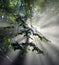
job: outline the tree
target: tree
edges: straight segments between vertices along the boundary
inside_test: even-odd
[[[26,54],[27,52],[27,50],[28,46],[33,47],[32,51],[37,51],[38,54],[41,54],[39,53],[43,54],[43,51],[37,47],[36,46],[33,42],[29,42],[29,38],[33,39],[29,36],[32,34],[35,36],[38,36],[41,41],[44,41],[49,42],[49,40],[44,37],[41,33],[39,34],[38,34],[37,29],[35,33],[33,28],[34,28],[31,24],[31,27],[29,27],[27,23],[27,20],[29,17],[31,21],[32,13],[33,12],[32,9],[35,5],[34,4],[34,0],[16,0],[18,1],[14,0],[0,0],[0,13],[4,13],[5,14],[1,15],[1,19],[5,20],[6,15],[5,17],[6,14],[12,22],[11,25],[13,26],[3,27],[5,29],[15,28],[14,24],[18,24],[18,27],[22,26],[20,27],[24,28],[20,30],[21,31],[13,34],[16,36],[19,34],[22,35],[20,34],[24,34],[25,39],[26,37],[26,42],[20,44],[17,42],[11,42],[11,38],[12,40],[11,35],[3,36],[4,43],[5,42],[9,43],[8,44],[9,47],[11,45],[12,46],[14,50],[20,49],[22,55]],[[41,1],[41,0],[40,1],[41,3],[39,4],[43,3],[46,1],[44,0]],[[37,4],[36,6],[38,6]],[[39,7],[38,8],[39,10]]]

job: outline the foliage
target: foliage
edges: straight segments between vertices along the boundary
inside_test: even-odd
[[[11,20],[12,21],[18,23],[19,28],[21,25],[23,28],[24,29],[20,31],[22,32],[19,32],[16,34],[13,35],[24,34],[24,38],[25,36],[26,38],[27,39],[25,43],[18,44],[20,43],[16,42],[13,42],[15,43],[11,42],[11,36],[10,35],[6,36],[4,36],[5,38],[4,39],[6,43],[9,43],[7,44],[12,46],[14,50],[20,49],[22,53],[22,54],[26,54],[27,52],[27,50],[28,46],[33,47],[32,51],[37,51],[38,54],[42,53],[43,55],[43,51],[37,47],[36,46],[35,44],[31,42],[30,44],[29,40],[31,33],[34,35],[39,37],[41,41],[44,41],[44,39],[47,43],[49,40],[45,38],[45,37],[38,34],[39,33],[34,33],[34,31],[29,27],[28,26],[26,23],[26,21],[27,19],[32,17],[32,7],[36,7],[35,6],[36,5],[37,8],[38,7],[38,10],[40,8],[41,4],[45,3],[45,0],[37,0],[41,3],[40,4],[39,8],[38,5],[35,4],[35,1],[36,0],[0,0],[0,12],[3,13],[4,12]],[[7,27],[4,29],[9,28],[11,27]],[[14,24],[14,23],[13,22],[13,24]]]

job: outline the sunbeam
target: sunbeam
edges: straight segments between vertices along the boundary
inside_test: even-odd
[[[37,53],[36,51],[32,52],[32,47],[28,46],[28,52],[25,56],[25,57],[21,55],[20,50],[17,49],[16,51],[15,49],[13,50],[12,45],[10,50],[8,50],[8,51],[4,57],[1,63],[1,65],[21,65],[19,64],[24,65],[59,65],[59,12],[55,10],[59,9],[58,8],[58,6],[59,2],[58,4],[52,3],[51,5],[51,2],[48,6],[48,4],[45,5],[45,9],[43,9],[42,13],[40,9],[38,10],[33,6],[32,10],[33,9],[32,15],[34,16],[28,18],[26,21],[26,24],[24,25],[28,25],[27,29],[24,29],[27,27],[23,25],[21,26],[19,28],[18,24],[19,23],[18,21],[15,25],[15,22],[13,26],[16,27],[12,30],[8,32],[6,32],[6,34],[9,33],[7,34],[11,33],[9,34],[14,33],[12,34],[16,33],[14,34],[16,35],[12,36],[12,42],[14,42],[16,41],[18,44],[19,42],[19,46],[21,46],[22,48],[22,50],[26,48],[23,48],[24,47],[20,45],[21,44],[25,42],[28,43],[31,42],[33,42],[39,49],[43,50],[43,54],[37,54]],[[5,21],[2,19],[0,23],[0,27],[7,27],[12,25],[8,22],[10,21],[7,21],[5,24],[6,19]],[[29,41],[30,42],[27,42],[26,41],[26,40],[28,41],[26,35],[26,33],[27,33],[29,38],[30,38]],[[21,12],[19,15],[24,16]],[[18,32],[22,32],[21,35],[19,34],[18,33]],[[36,37],[34,33],[38,33],[39,34],[35,34],[37,35]],[[26,32],[25,34],[23,34],[24,30]],[[41,36],[43,38],[37,38]],[[23,21],[21,24],[19,24],[20,25],[24,23]],[[48,42],[44,41],[47,40],[48,40]],[[16,17],[17,19],[18,14]],[[30,31],[28,29],[29,27]],[[23,3],[22,6],[24,5]],[[27,14],[29,13],[28,11]],[[2,16],[3,19],[4,17]],[[43,40],[41,39],[44,38]],[[0,50],[1,52],[1,48]],[[50,0],[49,1],[50,3]],[[23,29],[22,27],[23,26]],[[30,37],[29,36],[30,34]]]
[[[59,52],[59,43],[58,45],[59,41],[59,29],[58,31],[59,27],[59,14],[56,14],[52,12],[55,11],[56,8],[54,7],[50,8],[51,9],[47,8],[47,10],[42,13],[41,14],[39,10],[38,14],[40,15],[33,16],[32,21],[30,23],[34,26],[35,26],[36,29],[41,33],[42,33],[43,37],[44,36],[52,42],[46,43],[41,42],[38,38],[35,37],[34,41],[33,41],[36,45],[37,46],[42,49],[44,50],[45,55],[35,55],[35,52],[34,55],[31,53],[30,52],[31,57],[27,57],[29,58],[27,60],[28,63],[28,61],[32,64],[29,65],[59,65],[59,61],[58,63],[59,57],[58,58]],[[28,60],[30,58],[32,59],[32,62],[29,61],[31,60]],[[48,12],[49,12],[49,13],[48,14]],[[36,13],[35,12],[35,14],[36,14]],[[28,65],[29,64],[27,64],[27,65]]]

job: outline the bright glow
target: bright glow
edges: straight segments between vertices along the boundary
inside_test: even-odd
[[[46,9],[46,11],[44,11],[43,13],[38,12],[38,14],[40,14],[40,15],[38,15],[37,14],[35,16],[33,16],[31,23],[36,30],[39,31],[42,35],[49,39],[50,41],[53,41],[51,43],[48,43],[48,44],[42,42],[36,36],[33,41],[36,44],[36,46],[38,46],[39,48],[42,48],[45,54],[44,56],[43,55],[40,55],[39,56],[34,53],[29,53],[29,55],[27,56],[27,63],[29,62],[30,63],[29,65],[31,64],[31,65],[34,65],[36,63],[36,65],[51,65],[52,64],[52,65],[55,64],[56,65],[57,64],[58,65],[59,64],[58,60],[59,60],[58,55],[59,53],[58,51],[59,51],[59,30],[58,30],[59,29],[59,14],[56,14],[52,12],[55,11],[55,7],[49,8]],[[31,57],[32,61],[29,60]],[[30,54],[31,56],[29,56]],[[50,12],[48,13],[48,12]],[[31,40],[30,40],[31,41]],[[31,55],[32,54],[32,55]],[[34,54],[34,55],[33,55]],[[28,65],[28,64],[27,65]]]
[[[42,13],[41,14],[39,10],[38,14],[39,14],[38,16],[36,12],[34,16],[33,15],[31,22],[29,18],[28,22],[28,26],[31,27],[32,24],[34,28],[34,31],[37,32],[38,31],[39,32],[53,42],[51,43],[47,43],[41,42],[39,38],[37,37],[33,37],[33,35],[30,36],[34,39],[33,40],[31,39],[30,38],[30,42],[34,42],[35,45],[41,49],[43,49],[45,55],[38,55],[34,52],[33,54],[30,50],[26,57],[25,61],[25,65],[59,65],[59,14],[53,13],[54,11],[55,13],[55,7],[51,7],[53,8],[48,8]],[[14,52],[12,51],[9,55],[12,60],[14,61],[15,58],[16,60],[17,55],[18,57],[19,51]],[[18,42],[22,41],[23,43],[24,39],[22,36],[22,38],[18,38],[21,36],[18,36],[14,39],[18,41]],[[8,56],[7,58],[9,58]],[[37,31],[36,30],[37,28]]]

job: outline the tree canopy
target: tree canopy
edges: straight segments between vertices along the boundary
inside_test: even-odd
[[[37,33],[34,33],[33,29],[29,27],[28,28],[27,22],[26,24],[27,19],[32,17],[33,9],[34,8],[38,9],[36,10],[41,10],[45,8],[46,4],[50,2],[50,0],[0,0],[0,13],[1,17],[0,15],[2,22],[3,20],[8,21],[10,20],[9,24],[11,21],[11,25],[13,26],[10,26],[4,27],[0,29],[2,32],[2,29],[8,31],[9,31],[9,34],[8,32],[6,33],[7,32],[3,33],[1,36],[2,38],[2,35],[3,35],[3,36],[2,40],[3,38],[4,42],[5,42],[9,45],[10,45],[15,49],[13,50],[19,49],[23,52],[21,53],[26,53],[27,52],[27,48],[28,46],[32,46],[33,47],[32,51],[36,50],[38,53],[42,53],[43,55],[43,51],[37,47],[36,46],[34,43],[30,42],[29,41],[29,40],[31,33],[36,36],[38,36],[41,41],[46,41],[46,42],[50,41],[43,36]],[[21,44],[20,44],[17,42],[12,42],[12,37],[13,35],[16,36],[19,34],[24,34],[24,37],[26,37],[26,42]],[[17,31],[15,31],[10,33],[10,32],[11,27],[13,30],[15,28],[14,24],[18,24],[19,27],[22,26],[23,30],[21,30],[21,32],[14,33]],[[4,19],[6,18],[7,20]],[[14,34],[11,34],[12,33]],[[4,35],[3,34],[4,34],[6,35]]]

